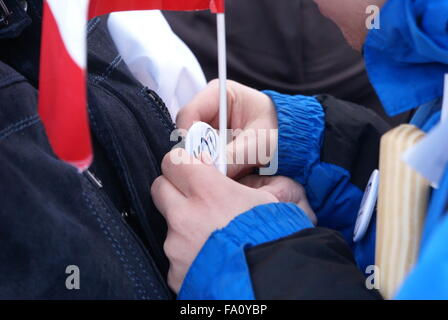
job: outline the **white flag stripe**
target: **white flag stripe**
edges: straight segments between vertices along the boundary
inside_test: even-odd
[[[47,2],[59,27],[59,31],[63,40],[68,53],[80,68],[86,69],[87,61],[87,41],[86,39],[88,10],[89,6],[89,0],[47,0]]]

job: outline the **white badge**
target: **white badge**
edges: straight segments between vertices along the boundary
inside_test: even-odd
[[[203,152],[209,153],[213,162],[216,166],[218,160],[219,150],[219,137],[215,129],[206,123],[202,122],[196,122],[189,130],[185,139],[185,149],[192,155],[197,158],[199,158],[199,155]]]
[[[355,226],[354,233],[353,241],[356,242],[360,241],[364,236],[367,230],[371,220],[375,207],[377,201],[379,184],[379,171],[375,170],[372,174],[370,178],[363,197]]]

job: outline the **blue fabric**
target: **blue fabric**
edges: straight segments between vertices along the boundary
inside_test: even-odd
[[[376,210],[373,214],[369,225],[364,237],[354,244],[354,256],[358,266],[361,271],[366,275],[367,267],[375,265],[375,260],[376,238],[376,221],[377,219]]]
[[[295,204],[283,203],[275,203],[257,207],[235,218],[227,227],[212,234],[194,261],[185,279],[178,298],[182,300],[211,300],[216,299],[229,300],[238,299],[251,300],[255,298],[250,277],[250,273],[246,261],[245,252],[247,248],[283,238],[304,229],[314,227],[305,213]]]
[[[395,299],[413,300],[418,299],[448,299],[448,275],[446,271],[446,267],[448,263],[448,252],[446,245],[446,236],[448,233],[448,220],[446,214],[446,210],[448,202],[448,171],[447,169],[439,189],[433,193],[425,222],[422,239],[420,246],[420,255],[417,264],[414,269],[406,279]],[[410,123],[417,126],[428,133],[433,127],[439,123],[441,116],[441,98],[421,106]]]
[[[388,0],[381,12],[381,28],[370,30],[364,48],[364,54],[367,70],[371,81],[382,102],[387,113],[392,116],[427,103],[442,96],[444,76],[448,71],[448,1],[408,0]]]
[[[300,184],[305,184],[310,174],[312,167],[318,163],[320,158],[320,152],[323,140],[325,121],[325,114],[321,105],[316,98],[299,95],[294,96],[281,94],[273,91],[264,91],[273,101],[276,107],[279,121],[279,141],[278,148],[279,168],[278,175],[291,177],[292,175]]]
[[[440,122],[441,118],[441,111],[438,111],[429,118],[426,123],[422,126],[421,130],[425,132],[426,133],[428,133]]]
[[[350,172],[338,166],[320,161],[320,157],[325,127],[325,113],[319,102],[313,97],[284,95],[271,91],[264,91],[273,100],[277,110],[279,126],[279,175],[290,177],[304,186],[309,201],[318,218],[318,225],[341,232],[347,242],[354,251],[358,265],[363,271],[369,265],[374,264],[375,244],[375,228],[369,228],[369,232],[361,242],[353,244],[353,234],[358,212],[362,199],[363,191],[350,183]]]
[[[353,248],[353,234],[358,212],[363,196],[363,192],[358,188],[350,183],[350,174],[347,170],[335,165],[322,162],[313,167],[313,169],[308,177],[305,187],[308,199],[311,206],[316,213],[319,226],[329,228],[341,232],[348,244]]]
[[[448,246],[446,245],[448,230],[448,217],[447,213],[448,195],[448,171],[447,169],[439,189],[435,191],[430,205],[428,214],[425,225],[419,261],[414,269],[407,278],[396,297],[398,299],[448,299]]]
[[[433,232],[441,221],[443,217],[442,216],[447,208],[448,192],[448,171],[447,169],[440,185],[439,189],[435,190],[432,197],[427,216],[425,220],[425,224],[421,244],[421,250],[423,250],[429,242]]]
[[[411,124],[419,128],[427,133],[440,121],[441,114],[442,100],[443,99],[439,98],[434,100],[419,107],[412,119],[410,123]]]
[[[363,240],[355,245],[353,241],[353,233],[358,211],[363,195],[362,191],[350,183],[350,175],[348,171],[335,165],[320,162],[320,155],[325,125],[325,113],[319,102],[313,97],[283,95],[272,91],[266,91],[276,105],[279,122],[279,175],[291,177],[305,187],[309,201],[319,220],[319,225],[341,232],[354,251],[362,270],[374,262],[375,231],[373,227]],[[309,220],[298,207],[292,204],[274,204],[258,207],[236,218],[228,227],[213,234],[205,244],[189,271],[179,295],[179,299],[254,299],[253,291],[244,251],[247,247],[261,244],[284,237],[305,228],[313,227]]]
[[[335,165],[322,162],[313,167],[305,187],[310,204],[317,216],[319,226],[329,228],[341,232],[344,238],[353,250],[355,258],[360,270],[364,272],[369,265],[373,265],[375,260],[375,238],[376,230],[375,226],[376,216],[375,212],[373,216],[366,234],[363,239],[356,243],[353,242],[354,229],[356,222],[363,195],[363,191],[350,183],[350,173],[346,170]]]
[[[364,50],[365,60],[370,79],[378,94],[388,114],[392,116],[437,100],[442,96],[444,76],[448,71],[448,1],[408,0],[388,0],[381,13],[381,29],[369,31]],[[282,95],[271,91],[266,91],[276,105],[279,118],[279,174],[291,177],[304,186],[311,204],[319,219],[319,225],[340,231],[354,250],[356,260],[362,269],[374,262],[375,234],[375,216],[364,239],[355,245],[352,240],[353,230],[363,192],[351,184],[349,172],[337,166],[320,162],[320,154],[324,130],[324,111],[316,99],[312,97]],[[204,247],[188,275],[180,298],[254,298],[241,241],[235,245],[226,235],[230,226],[211,237]],[[448,257],[444,240],[448,227],[447,217],[431,236],[431,245],[425,250],[417,267],[404,286],[397,298],[434,297],[447,298],[448,275],[443,258]],[[414,119],[419,127],[428,131],[438,120],[441,114],[432,105],[421,109],[420,115]],[[233,236],[244,237],[244,233],[231,232]],[[215,253],[225,247],[223,256]],[[210,288],[210,284],[217,279],[219,283]],[[269,240],[263,238],[258,244]],[[230,288],[228,283],[235,283]]]

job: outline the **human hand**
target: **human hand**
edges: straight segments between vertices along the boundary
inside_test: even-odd
[[[204,152],[199,160],[191,156],[183,149],[175,149],[166,155],[162,163],[163,176],[159,177],[152,186],[151,193],[155,204],[161,213],[165,216],[168,226],[168,232],[164,247],[165,252],[170,261],[170,268],[168,276],[168,283],[174,291],[178,292],[187,273],[192,263],[208,238],[214,231],[225,227],[238,215],[260,205],[277,202],[277,198],[271,193],[261,189],[257,190],[241,184],[223,175],[211,164],[211,158]]]
[[[317,218],[314,212],[310,206],[303,186],[297,183],[293,180],[289,178],[280,176],[269,177],[265,176],[251,175],[245,177],[238,182],[252,188],[269,192],[277,198],[279,202],[295,203],[299,207],[301,208],[315,226],[317,223]]]
[[[258,91],[233,81],[227,81],[228,101],[228,129],[232,130],[233,141],[227,146],[228,172],[228,177],[233,178],[242,177],[256,167],[267,165],[272,158],[277,146],[278,132],[278,122],[275,107],[271,99],[266,95]],[[188,130],[196,121],[206,122],[217,130],[219,123],[219,82],[214,80],[185,107],[181,110],[177,117],[177,128]]]

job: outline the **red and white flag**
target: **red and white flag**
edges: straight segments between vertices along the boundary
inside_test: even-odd
[[[198,10],[204,10],[209,9],[215,13],[224,13],[224,0],[90,0],[89,18],[110,13],[116,11],[150,10],[154,9],[165,10],[187,11]]]
[[[116,11],[145,10],[157,9],[164,10],[178,10],[182,11],[210,9],[213,13],[224,13],[224,0],[45,0],[42,33],[39,91],[39,112],[51,145],[56,155],[61,159],[75,166],[82,172],[90,166],[93,158],[87,109],[86,78],[87,59],[86,30],[88,18]]]

